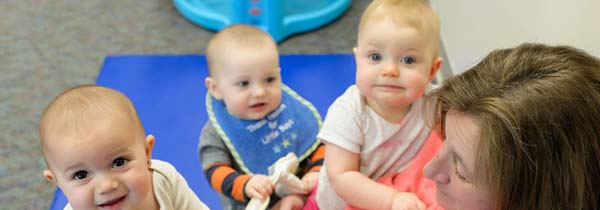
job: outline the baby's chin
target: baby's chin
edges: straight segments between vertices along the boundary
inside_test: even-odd
[[[252,114],[242,117],[241,118],[241,119],[248,120],[259,120],[264,118],[268,115],[266,114],[259,114],[253,115]]]
[[[258,120],[262,119],[266,117],[276,109],[266,110],[266,104],[265,107],[256,107],[260,110],[255,110],[253,111],[251,110],[247,112],[242,115],[232,115],[234,116],[241,119],[246,120]]]

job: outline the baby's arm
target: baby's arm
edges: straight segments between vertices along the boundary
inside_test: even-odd
[[[245,193],[244,187],[250,179],[250,175],[243,174],[236,171],[229,165],[223,164],[217,164],[204,171],[207,178],[212,188],[216,191],[234,199],[241,202],[246,202],[247,198]]]
[[[246,183],[250,181],[250,176],[235,170],[232,166],[233,160],[228,149],[210,122],[207,122],[202,131],[199,143],[199,148],[198,150],[204,173],[213,189],[217,192],[241,202],[246,202],[250,196],[245,194]]]
[[[274,186],[267,176],[258,174],[252,176],[236,171],[229,163],[216,162],[211,165],[204,172],[212,188],[218,192],[241,202],[245,202],[254,197],[257,197],[262,200],[267,197],[273,192]],[[207,152],[207,149],[203,150]]]
[[[405,209],[409,210],[418,209],[418,210],[425,209],[425,205],[413,194],[409,193],[399,192],[392,188],[376,182],[368,177],[359,172],[360,162],[360,158],[359,154],[354,153],[332,144],[326,144],[326,152],[325,163],[327,166],[327,173],[332,187],[337,194],[350,205],[364,209]]]

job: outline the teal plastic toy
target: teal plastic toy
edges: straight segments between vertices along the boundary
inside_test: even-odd
[[[254,25],[269,33],[278,42],[295,33],[308,31],[333,21],[349,8],[352,0],[173,0],[176,9],[186,18],[194,23],[211,30],[217,31],[229,25],[239,23]]]

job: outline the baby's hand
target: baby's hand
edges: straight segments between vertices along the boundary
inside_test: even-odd
[[[319,176],[319,172],[313,172],[315,171],[311,172],[310,172],[304,175],[301,180],[307,193],[309,193],[312,191],[316,184]]]
[[[266,197],[270,196],[273,191],[274,187],[274,186],[271,181],[267,176],[260,174],[256,174],[251,177],[245,187],[244,191],[249,198],[257,198],[263,201]]]
[[[426,208],[425,204],[421,201],[420,200],[415,194],[403,192],[397,192],[393,198],[391,210],[425,210]]]

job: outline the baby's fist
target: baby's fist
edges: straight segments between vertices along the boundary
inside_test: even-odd
[[[425,205],[415,194],[403,192],[397,192],[393,198],[391,209],[394,210],[426,210],[426,206]]]
[[[261,200],[263,200],[267,197],[272,194],[274,187],[274,186],[271,181],[267,176],[259,174],[256,174],[251,177],[245,187],[244,191],[249,198],[257,198]]]

